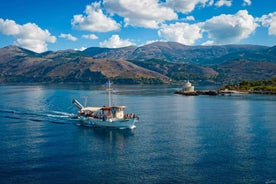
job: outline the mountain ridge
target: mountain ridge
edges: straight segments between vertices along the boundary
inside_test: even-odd
[[[102,48],[103,52],[90,54],[86,51],[91,49],[90,47],[82,52],[86,53],[89,57],[100,58],[106,58],[106,57],[118,59],[136,60],[160,59],[172,62],[183,62],[200,64],[202,63],[210,65],[219,63],[212,63],[212,60],[217,59],[228,54],[231,54],[243,51],[244,52],[265,52],[265,50],[273,47],[246,44],[242,45],[224,45],[202,46],[190,46],[184,45],[180,43],[174,42],[154,42],[149,44],[138,47],[133,46],[115,49]],[[123,53],[120,51],[128,49],[128,54]],[[93,47],[94,49],[97,47]],[[272,58],[275,59],[275,57]]]
[[[133,46],[118,48],[110,48],[90,47],[83,51],[77,51],[72,49],[55,51],[48,51],[40,54],[26,49],[15,46],[8,46],[0,49],[0,83],[17,82],[85,82],[100,83],[107,79],[111,79],[115,82],[122,83],[170,83],[189,79],[196,82],[219,83],[225,83],[233,81],[266,79],[276,76],[276,46],[271,47],[256,45],[233,45],[211,46],[189,46],[174,42],[156,42],[139,47]]]

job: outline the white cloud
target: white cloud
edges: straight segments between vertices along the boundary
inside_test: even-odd
[[[176,10],[177,11],[184,13],[188,13],[193,11],[197,5],[205,6],[209,1],[210,0],[167,0],[165,4],[166,6]],[[211,0],[209,4],[212,4],[213,0],[212,2]]]
[[[215,6],[219,7],[224,6],[228,6],[229,8],[232,4],[232,0],[220,0],[216,2],[215,5]]]
[[[258,26],[258,25],[255,20],[252,16],[248,14],[247,10],[240,10],[240,11],[233,15],[227,15],[223,14],[212,18],[203,23],[202,24],[202,28],[208,33],[208,37],[213,41],[216,43],[220,44],[229,43],[234,43],[246,38],[255,31],[255,30]]]
[[[139,46],[149,45],[147,44],[149,44],[157,42],[166,42],[166,40],[147,40],[149,41],[145,41],[147,42]]]
[[[95,40],[99,38],[94,34],[90,34],[88,35],[82,35],[83,38],[88,39]]]
[[[190,21],[195,21],[195,18],[192,16],[188,16],[183,20]]]
[[[84,47],[80,47],[82,48],[76,48],[73,50],[79,51],[83,51],[88,48]]]
[[[214,43],[214,41],[209,40],[201,44],[202,45],[206,46],[211,45],[215,44]]]
[[[250,6],[251,4],[251,0],[244,0],[243,6]]]
[[[6,35],[10,35],[15,37],[16,39],[17,40],[13,43],[21,47],[40,53],[48,50],[47,47],[47,42],[53,43],[57,40],[55,36],[51,36],[50,32],[47,30],[43,30],[35,24],[33,23],[28,23],[21,25],[17,24],[15,21],[11,20],[4,20],[0,18],[0,32],[1,32]]]
[[[264,15],[260,18],[257,19],[257,21],[261,22],[263,26],[268,27],[269,35],[276,35],[276,12],[274,12],[267,15]]]
[[[177,15],[171,8],[165,7],[158,3],[158,0],[119,0],[121,1],[115,0],[104,0],[104,5],[107,10],[108,11],[113,14],[116,14],[124,18],[125,26],[130,25],[139,27],[152,28],[158,28],[161,22],[162,23],[168,20],[173,20],[177,19]]]
[[[74,15],[73,19],[71,22],[72,26],[77,29],[90,31],[93,32],[107,32],[116,30],[120,29],[120,24],[119,24],[114,20],[106,15],[105,15],[100,6],[101,6],[101,3],[99,2],[95,2],[90,5],[88,5],[86,6],[85,15],[80,15],[82,14],[76,15]]]
[[[203,37],[202,36],[200,25],[196,24],[178,23],[174,23],[176,24],[165,25],[164,24],[158,32],[158,34],[159,36],[164,38],[169,41],[173,41],[188,45],[193,45],[195,42],[197,40]]]
[[[78,39],[70,34],[67,34],[61,33],[59,37],[62,38],[64,38],[72,41],[76,41]]]
[[[209,6],[212,6],[214,4],[214,0],[210,0],[208,3]]]
[[[112,35],[109,39],[99,43],[100,45],[100,47],[115,48],[125,47],[128,46],[135,45],[135,44],[128,40],[123,40],[118,36],[120,35]]]
[[[7,20],[9,19],[4,20],[0,18],[0,30],[3,34],[8,35],[16,35],[20,33],[20,25],[16,24],[16,22],[12,20]]]

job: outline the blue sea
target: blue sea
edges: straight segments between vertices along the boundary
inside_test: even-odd
[[[77,98],[82,104],[97,106],[107,105],[108,101],[105,86],[99,86],[75,84],[70,85],[60,84],[58,85],[22,85],[0,86],[0,183],[48,184],[93,183],[204,183],[262,183],[267,184],[276,183],[276,96],[262,95],[193,96],[184,96],[173,94],[179,87],[161,86],[113,86],[114,90],[112,98],[114,104],[127,106],[126,113],[136,113],[140,118],[134,130],[127,130],[86,127],[81,126],[79,120],[75,118],[78,109],[72,105],[72,99]]]

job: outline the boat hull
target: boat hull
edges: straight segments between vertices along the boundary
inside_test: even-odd
[[[127,129],[132,129],[136,127],[135,124],[135,123],[139,121],[135,118],[123,119],[115,119],[117,120],[109,119],[105,120],[88,117],[82,117],[82,125],[87,126],[91,126],[108,127],[112,128]]]

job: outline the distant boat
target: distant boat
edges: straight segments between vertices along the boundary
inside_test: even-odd
[[[96,126],[107,127],[118,128],[122,129],[127,128],[132,129],[136,127],[134,123],[137,123],[139,119],[137,115],[132,113],[133,114],[124,114],[124,109],[125,111],[126,106],[121,106],[111,105],[111,85],[110,81],[107,82],[108,88],[108,94],[109,104],[108,106],[96,107],[85,107],[79,102],[75,99],[73,99],[72,103],[79,109],[78,112],[78,117],[83,120],[82,123],[85,126]]]

